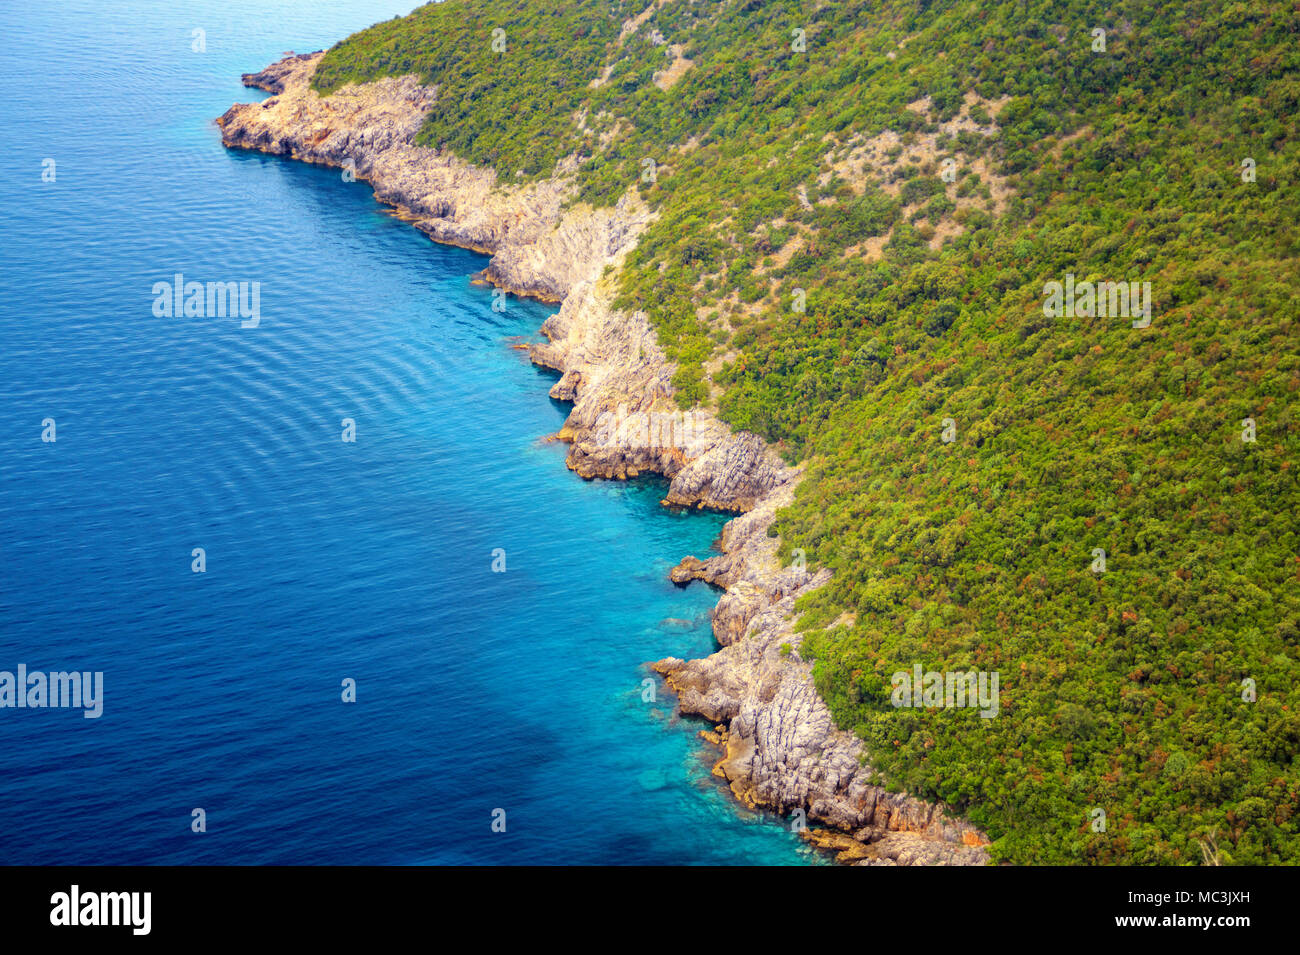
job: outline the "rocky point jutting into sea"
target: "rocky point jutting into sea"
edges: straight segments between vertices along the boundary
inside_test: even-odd
[[[808,832],[809,838],[856,864],[985,864],[988,837],[944,808],[873,784],[860,740],[837,727],[814,687],[809,664],[800,657],[793,610],[797,597],[827,582],[831,572],[781,566],[769,528],[778,509],[791,502],[801,471],[787,466],[756,434],[734,432],[705,409],[680,416],[670,386],[673,372],[644,313],[614,310],[616,272],[653,215],[631,188],[612,209],[569,206],[577,158],[561,163],[548,180],[525,184],[499,184],[495,171],[475,167],[444,151],[414,145],[414,138],[438,92],[410,76],[345,87],[321,98],[308,85],[322,53],[292,55],[242,80],[275,95],[261,103],[233,105],[218,121],[225,145],[348,168],[434,240],[488,253],[487,280],[510,291],[560,303],[560,310],[541,326],[548,343],[530,347],[532,361],[561,373],[550,394],[573,405],[559,437],[569,443],[568,466],[583,476],[622,479],[650,471],[671,480],[665,504],[738,511],[722,532],[721,554],[702,560],[687,556],[671,574],[676,582],[703,579],[724,589],[711,620],[721,650],[701,660],[663,659],[652,665],[678,694],[680,710],[717,724],[703,735],[724,752],[715,769],[742,803],[783,813],[801,809],[826,828]],[[668,421],[671,438],[649,433]]]

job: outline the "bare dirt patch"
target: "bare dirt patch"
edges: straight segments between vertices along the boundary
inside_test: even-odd
[[[652,80],[659,89],[667,91],[694,65],[693,61],[683,55],[684,46],[680,44],[674,44],[668,47],[668,52],[673,58],[672,62],[667,69],[655,73]]]
[[[989,138],[997,135],[996,118],[1009,100],[983,100],[973,92],[967,92],[958,113],[944,122],[937,122],[929,95],[906,105],[908,109],[927,119],[930,129],[902,134],[889,128],[872,137],[855,136],[841,143],[828,136],[831,146],[824,158],[824,169],[817,182],[823,189],[835,181],[847,184],[856,196],[874,188],[897,198],[906,180],[915,174],[942,176],[946,160],[951,160],[952,181],[945,180],[944,193],[954,208],[926,226],[930,247],[936,249],[965,230],[957,215],[964,210],[977,209],[997,216],[1005,210],[1011,191],[1005,178],[997,174],[985,155],[969,155],[957,145],[956,137],[964,133]],[[874,260],[879,258],[890,235],[875,237],[848,249],[845,254]],[[903,207],[903,217],[912,217],[921,203]]]

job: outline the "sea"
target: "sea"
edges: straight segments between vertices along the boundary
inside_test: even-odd
[[[223,148],[214,120],[233,103],[265,98],[239,81],[289,52],[323,49],[362,27],[413,9],[411,0],[128,2],[64,0],[0,5],[3,142],[0,196],[0,673],[77,672],[102,681],[96,707],[0,707],[0,864],[349,864],[820,865],[788,820],[742,809],[709,769],[718,754],[697,736],[708,724],[675,715],[674,699],[646,663],[713,651],[708,614],[718,595],[702,583],[675,588],[667,571],[686,554],[707,555],[727,517],[662,507],[663,481],[586,482],[565,468],[565,445],[552,440],[568,409],[546,395],[555,378],[520,351],[555,307],[511,296],[494,311],[491,290],[471,282],[486,257],[433,243],[337,170]],[[257,317],[180,315],[159,306],[158,287],[176,278],[257,288]]]

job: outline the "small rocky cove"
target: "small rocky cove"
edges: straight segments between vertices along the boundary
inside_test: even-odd
[[[781,566],[769,528],[777,511],[791,501],[802,472],[788,466],[753,433],[735,433],[705,409],[682,415],[673,399],[673,371],[643,313],[614,310],[615,273],[653,216],[632,189],[610,210],[568,205],[576,162],[560,165],[550,179],[525,185],[498,182],[496,173],[413,141],[438,92],[411,76],[346,87],[323,99],[308,87],[321,53],[289,56],[242,80],[274,95],[260,103],[234,105],[218,120],[224,144],[349,169],[430,238],[491,255],[485,279],[509,291],[560,304],[541,329],[547,343],[529,346],[530,360],[561,374],[550,395],[573,405],[558,438],[568,443],[567,466],[585,478],[623,479],[650,472],[669,479],[665,505],[720,509],[738,514],[723,530],[720,553],[703,560],[687,556],[671,573],[675,583],[703,580],[723,590],[711,619],[719,650],[703,660],[661,659],[652,666],[677,693],[680,710],[714,724],[700,735],[721,752],[714,769],[744,806],[784,813],[802,810],[811,824],[804,837],[856,865],[988,864],[987,836],[939,806],[873,785],[860,740],[837,728],[813,684],[810,665],[800,658],[793,613],[796,598],[830,579],[830,572]]]

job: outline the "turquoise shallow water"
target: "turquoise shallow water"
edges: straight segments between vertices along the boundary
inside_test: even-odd
[[[496,314],[489,291],[469,284],[483,257],[432,244],[334,171],[223,149],[212,120],[232,102],[260,97],[237,81],[290,49],[312,50],[411,6],[409,2],[106,4],[80,2],[0,7],[0,71],[8,94],[0,184],[0,669],[104,671],[103,717],[92,721],[69,709],[0,710],[0,863],[815,863],[783,823],[740,811],[711,776],[692,721],[674,721],[670,696],[642,702],[646,660],[708,653],[710,591],[672,587],[665,574],[682,555],[707,551],[724,518],[662,509],[662,484],[585,483],[563,468],[564,446],[546,442],[567,411],[545,394],[552,379],[509,345],[534,338],[548,307],[514,298]],[[192,280],[261,282],[260,321],[154,316],[152,286],[179,272]],[[190,832],[193,808],[206,809],[208,832]],[[206,549],[206,574],[191,573],[193,548]],[[357,703],[339,700],[344,678],[357,681]],[[341,418],[356,420],[357,442],[341,441]],[[505,549],[507,572],[491,573],[493,549]],[[56,420],[57,442],[41,442],[43,419]],[[506,810],[506,832],[491,831],[493,809]],[[44,159],[55,159],[56,181],[41,182]],[[206,51],[192,52],[193,30],[204,29]]]

